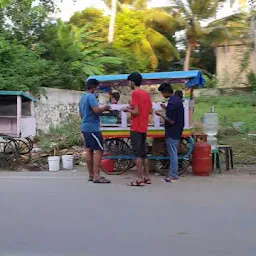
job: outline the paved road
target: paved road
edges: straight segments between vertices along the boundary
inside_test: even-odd
[[[227,255],[238,256],[254,256],[256,249],[256,176],[219,176],[211,178],[186,178],[175,184],[160,183],[159,178],[154,178],[154,183],[151,187],[143,188],[130,188],[126,186],[127,176],[113,178],[114,183],[110,185],[98,185],[88,183],[83,173],[67,174],[60,173],[56,174],[8,174],[0,173],[0,255],[7,256],[67,255],[72,256],[126,256],[130,255],[163,256],[167,255],[180,256],[223,256]]]

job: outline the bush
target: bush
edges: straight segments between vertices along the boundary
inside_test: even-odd
[[[253,91],[256,91],[256,75],[252,70],[247,76],[248,83],[250,87],[251,87]]]
[[[251,106],[256,107],[256,91],[254,91],[250,97],[249,100]]]
[[[59,149],[70,148],[74,146],[81,146],[83,145],[83,141],[80,130],[80,123],[81,123],[80,119],[76,116],[70,116],[70,118],[66,121],[55,127],[51,127],[48,133],[40,135],[40,147],[44,150],[49,150],[51,147],[52,143],[58,144],[57,145]]]
[[[210,79],[209,77],[204,75],[204,78],[206,82],[204,86],[206,88],[217,88],[218,84],[218,82],[216,78],[214,78]]]

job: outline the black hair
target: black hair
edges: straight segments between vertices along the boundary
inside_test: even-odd
[[[119,92],[113,92],[111,95],[111,97],[117,100],[118,102],[120,98],[120,96]]]
[[[173,92],[174,92],[172,87],[170,83],[164,83],[160,85],[158,89],[158,91],[160,91],[162,93],[168,93],[173,94]]]
[[[142,79],[143,81],[141,74],[137,72],[135,72],[131,73],[128,77],[127,80],[134,82],[134,83],[136,86],[140,86],[142,83]]]
[[[183,97],[183,92],[181,90],[177,90],[176,92],[175,90],[175,95],[181,99],[182,101]]]
[[[87,79],[86,86],[86,90],[90,90],[97,87],[99,85],[99,81],[96,79],[89,79],[88,81]]]

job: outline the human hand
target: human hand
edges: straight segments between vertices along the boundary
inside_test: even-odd
[[[155,115],[160,116],[161,116],[161,113],[159,111],[155,111]]]
[[[160,104],[163,109],[166,109],[167,108],[165,104],[163,103]]]
[[[106,105],[102,108],[104,108],[104,111],[108,111],[112,108],[108,105]]]
[[[124,108],[121,110],[126,113],[130,110],[129,109],[128,107]]]

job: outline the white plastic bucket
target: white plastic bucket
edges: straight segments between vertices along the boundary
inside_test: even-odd
[[[54,172],[59,171],[60,169],[60,157],[58,156],[50,156],[52,157],[48,157],[48,159],[49,171]]]
[[[63,169],[68,170],[72,170],[73,168],[73,155],[63,155],[62,157],[62,161]]]

